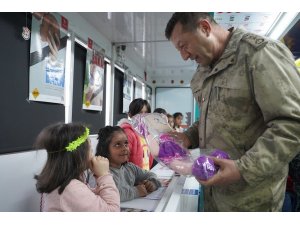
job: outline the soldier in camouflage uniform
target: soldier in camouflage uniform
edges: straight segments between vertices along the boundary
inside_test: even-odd
[[[201,118],[189,128],[185,133],[176,135],[183,141],[186,147],[205,149],[222,149],[230,155],[231,160],[213,158],[215,164],[220,166],[219,172],[207,181],[198,180],[204,187],[204,205],[205,211],[281,211],[284,198],[289,163],[300,151],[300,80],[299,73],[295,66],[291,52],[281,43],[270,40],[264,37],[237,29],[226,30],[216,23],[208,13],[174,13],[166,28],[166,36],[178,50],[184,60],[190,59],[196,61],[199,65],[191,83],[192,93],[200,106]]]

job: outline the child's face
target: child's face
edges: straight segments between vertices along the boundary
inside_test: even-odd
[[[109,160],[110,166],[114,167],[115,168],[120,168],[123,163],[127,162],[129,158],[129,154],[128,141],[126,134],[123,132],[115,132],[114,131],[113,136],[109,145],[109,154],[110,152]]]
[[[179,117],[176,117],[174,122],[176,126],[180,126],[182,122],[183,117],[181,116],[177,116]]]
[[[173,129],[174,126],[174,121],[173,117],[168,117],[168,122]]]

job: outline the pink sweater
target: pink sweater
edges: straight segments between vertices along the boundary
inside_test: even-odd
[[[74,179],[67,185],[65,189],[61,195],[58,194],[58,188],[53,191],[45,196],[45,204],[44,211],[73,211],[77,212],[90,211],[120,211],[120,199],[119,192],[114,182],[111,174],[97,178],[97,186],[94,190],[90,189],[87,185],[82,182],[78,180]]]

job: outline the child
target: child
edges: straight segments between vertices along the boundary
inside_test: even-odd
[[[118,191],[113,180],[112,176],[109,172],[109,163],[107,159],[103,157],[95,157],[92,153],[89,137],[89,129],[78,123],[69,123],[71,124],[58,123],[47,127],[42,130],[38,136],[35,145],[37,149],[45,148],[47,151],[47,160],[42,172],[34,177],[37,181],[36,186],[38,193],[46,193],[45,198],[45,207],[42,211],[120,211],[120,199]],[[97,187],[92,191],[85,183],[84,171],[90,168],[96,177]]]
[[[118,122],[118,126],[119,126],[124,129],[125,132],[128,138],[130,154],[129,158],[129,162],[131,162],[143,169],[148,170],[152,168],[153,164],[153,159],[152,155],[151,155],[147,144],[145,139],[135,132],[134,128],[131,125],[130,121],[127,119],[122,119],[122,120]],[[146,100],[139,98],[137,98],[132,101],[129,106],[129,110],[128,115],[130,118],[138,114],[143,113],[151,113],[151,109],[150,105]]]
[[[182,113],[178,112],[177,112],[173,114],[174,122],[174,128],[177,132],[181,132],[181,133],[183,132],[183,128],[181,126],[182,121],[183,117]]]
[[[172,115],[168,113],[167,115],[168,121],[168,122],[171,128],[172,127],[174,130],[174,119]]]
[[[143,170],[132,163],[128,162],[129,156],[128,140],[126,135],[122,128],[118,126],[107,126],[100,129],[98,135],[98,143],[96,149],[97,150],[96,155],[99,155],[108,158],[109,161],[110,171],[113,175],[113,178],[119,190],[120,194],[121,202],[131,200],[139,197],[143,197],[152,192],[158,189],[161,185],[154,173]]]

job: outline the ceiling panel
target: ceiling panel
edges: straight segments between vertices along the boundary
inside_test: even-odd
[[[83,12],[79,14],[83,17],[102,34],[112,42],[118,43],[125,42],[126,47],[125,56],[135,62],[138,66],[147,70],[148,74],[158,76],[192,76],[191,71],[194,71],[197,64],[189,60],[187,61],[182,60],[178,51],[172,46],[170,42],[166,40],[164,33],[165,27],[172,14],[171,12],[113,12],[109,13],[105,12]],[[280,13],[246,12],[217,12],[214,14],[217,22],[222,26],[226,28],[233,27],[242,27],[252,32],[264,35],[268,32],[278,17]]]
[[[269,30],[272,26],[274,22],[279,17],[280,13],[276,12],[275,13],[263,12],[258,12],[260,13],[254,12],[232,12],[228,13],[224,12],[215,12],[214,17],[215,21],[225,28],[228,29],[232,27],[239,27],[251,32],[261,35],[266,35]]]

